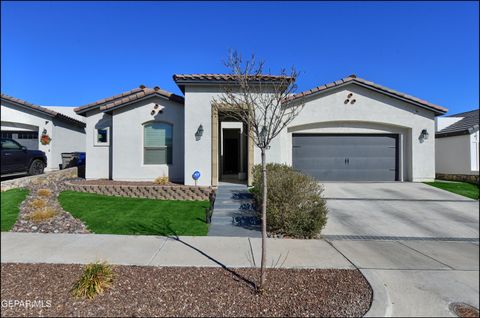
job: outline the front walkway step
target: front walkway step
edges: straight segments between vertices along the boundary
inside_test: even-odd
[[[260,221],[256,215],[255,207],[252,195],[248,190],[246,185],[231,184],[221,183],[218,187],[210,226],[208,236],[227,236],[236,237],[240,236],[247,237],[260,237]]]

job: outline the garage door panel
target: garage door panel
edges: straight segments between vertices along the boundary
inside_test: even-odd
[[[310,175],[320,180],[329,181],[395,181],[397,178],[397,135],[301,135],[293,134],[293,167]]]

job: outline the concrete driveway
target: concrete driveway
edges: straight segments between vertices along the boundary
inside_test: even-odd
[[[329,213],[327,225],[323,232],[324,235],[372,236],[403,237],[450,238],[479,238],[479,205],[477,201],[420,183],[325,183],[325,196],[328,201]]]
[[[479,219],[479,202],[419,183],[325,183],[327,203],[330,210],[326,228],[323,232],[325,239],[363,273],[374,289],[374,298],[371,309],[366,316],[454,316],[448,306],[453,302],[465,302],[478,308],[479,304]]]

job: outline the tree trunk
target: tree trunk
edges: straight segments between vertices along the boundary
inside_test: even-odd
[[[266,248],[267,232],[266,227],[267,217],[266,213],[267,205],[267,181],[266,158],[266,148],[261,148],[262,172],[262,177],[263,183],[262,185],[263,189],[262,194],[263,192],[262,203],[262,245],[261,268],[261,277],[259,289],[262,291],[264,287],[264,285],[266,278]]]

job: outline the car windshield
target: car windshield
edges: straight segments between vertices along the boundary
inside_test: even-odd
[[[6,150],[16,150],[21,149],[21,145],[16,142],[12,140],[6,139],[2,139],[1,142],[1,149]]]

